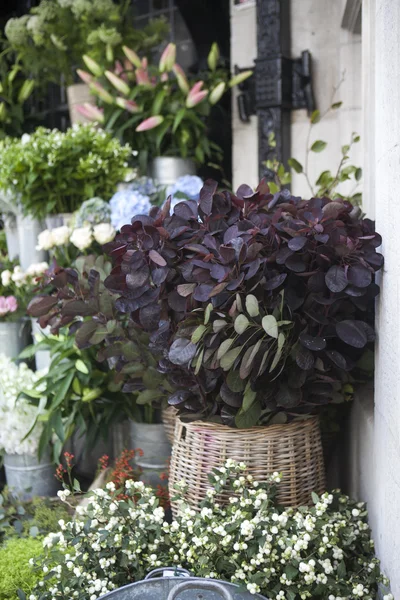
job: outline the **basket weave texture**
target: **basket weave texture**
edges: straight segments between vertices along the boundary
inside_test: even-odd
[[[178,412],[177,409],[172,406],[170,406],[162,410],[162,419],[167,437],[172,446],[174,442],[174,435],[177,416]]]
[[[176,422],[169,481],[171,496],[175,494],[174,485],[184,479],[187,485],[185,500],[193,508],[197,510],[209,487],[208,474],[213,467],[220,466],[229,458],[247,464],[247,474],[251,474],[255,479],[261,481],[274,472],[281,472],[282,480],[278,487],[277,501],[284,506],[298,506],[310,504],[311,492],[322,493],[325,489],[325,473],[319,423],[318,417],[311,417],[304,420],[290,423],[267,426],[259,426],[247,429],[237,429],[214,423],[196,421],[188,424],[182,423],[178,417]],[[218,498],[218,502],[227,503],[231,494],[227,493]],[[178,513],[178,504],[172,501],[173,513]]]

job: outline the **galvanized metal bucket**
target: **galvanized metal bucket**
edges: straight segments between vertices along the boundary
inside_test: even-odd
[[[173,185],[181,176],[188,175],[196,175],[196,167],[194,162],[190,159],[185,159],[178,157],[157,157],[152,160],[151,176],[162,186],[166,186]]]
[[[37,350],[35,353],[35,359],[36,369],[39,370],[47,369],[49,366],[51,361],[51,357],[50,350]],[[42,328],[36,318],[31,318],[31,322],[32,334],[34,344],[39,343],[41,335],[47,337],[50,333],[50,327]]]
[[[26,271],[31,264],[38,263],[45,261],[47,257],[47,253],[45,251],[36,249],[38,242],[38,235],[44,230],[44,226],[39,221],[28,216],[24,216],[18,213],[17,220],[19,243],[19,254],[20,264],[23,270]]]
[[[10,260],[15,260],[19,255],[19,240],[17,223],[16,218],[14,214],[4,214],[3,217],[4,227],[6,239],[7,247],[7,252]]]
[[[113,591],[99,598],[99,600],[193,600],[201,599],[206,600],[248,600],[268,600],[263,596],[256,594],[252,594],[236,585],[218,580],[192,577],[190,573],[182,569],[162,568],[148,574],[145,580],[128,585]],[[165,576],[154,577],[160,573]]]
[[[31,343],[30,328],[30,320],[26,318],[13,322],[0,322],[0,352],[9,358],[14,359],[22,352],[22,350]]]
[[[68,226],[72,220],[74,214],[70,213],[62,213],[55,215],[48,215],[45,219],[46,227],[50,230],[63,226]]]
[[[4,454],[4,462],[7,484],[12,494],[24,501],[29,500],[35,496],[56,496],[59,485],[55,477],[55,466],[50,460],[50,454],[48,454],[39,461],[36,456],[9,454]]]

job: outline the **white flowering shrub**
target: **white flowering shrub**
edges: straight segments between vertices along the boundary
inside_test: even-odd
[[[43,423],[39,422],[34,426],[38,413],[38,408],[19,396],[23,390],[34,390],[38,392],[42,391],[38,382],[43,375],[42,371],[32,372],[24,362],[18,366],[9,358],[3,354],[0,355],[0,451],[10,454],[27,454],[32,456],[37,453],[41,434],[43,429]],[[28,437],[24,439],[28,433]]]
[[[30,596],[28,600],[72,599],[95,600],[111,590],[141,579],[153,568],[163,566],[178,566],[189,569],[196,576],[226,580],[244,586],[251,593],[260,593],[271,599],[284,600],[303,600],[310,598],[333,600],[362,598],[371,600],[375,597],[378,582],[387,582],[380,572],[379,562],[375,557],[364,504],[352,502],[338,492],[315,497],[315,506],[284,509],[276,504],[275,494],[280,478],[276,473],[262,484],[245,475],[245,465],[227,461],[224,467],[214,470],[210,477],[211,486],[199,513],[182,503],[180,517],[168,523],[153,491],[139,482],[127,481],[121,498],[121,490],[116,490],[113,483],[107,484],[106,489],[94,491],[87,506],[78,508],[77,519],[67,523],[59,521],[60,530],[49,535],[44,542],[48,552],[44,568],[50,583],[44,580]],[[230,505],[219,505],[218,494],[227,487],[232,491]],[[58,493],[66,501],[69,494],[68,490]]]

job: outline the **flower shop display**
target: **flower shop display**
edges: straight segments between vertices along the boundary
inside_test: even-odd
[[[17,366],[5,354],[0,354],[0,419],[2,425],[0,429],[0,450],[3,454],[7,483],[11,490],[22,499],[28,499],[34,496],[54,496],[57,489],[57,483],[54,477],[55,470],[50,458],[50,439],[42,446],[41,457],[37,458],[44,426],[42,419],[45,415],[44,407],[46,390],[41,382],[42,372],[32,372],[24,362]],[[38,409],[21,397],[22,393],[34,393],[38,400]]]
[[[18,18],[12,18],[6,23],[5,33],[9,46],[16,55],[27,73],[32,74],[41,87],[48,81],[59,83],[62,76],[68,87],[75,82],[74,69],[83,65],[81,56],[89,51],[96,60],[109,64],[122,55],[121,47],[124,42],[138,50],[146,50],[155,46],[161,42],[167,30],[167,24],[160,19],[154,19],[145,28],[138,30],[134,28],[132,10],[128,2],[117,4],[110,0],[97,0],[93,1],[79,0],[57,0],[53,2],[42,0],[38,6],[32,7],[28,13]]]
[[[112,130],[119,139],[129,131],[129,141],[140,153],[144,164],[147,158],[155,159],[153,177],[163,184],[172,184],[179,176],[195,173],[195,167],[187,159],[194,160],[201,164],[213,157],[221,156],[221,149],[207,137],[207,121],[212,107],[217,104],[225,92],[251,75],[251,70],[230,79],[226,70],[219,66],[219,52],[217,44],[213,44],[208,59],[209,70],[201,73],[196,80],[188,79],[181,66],[176,63],[176,46],[170,42],[163,52],[157,66],[146,57],[141,58],[128,46],[123,47],[126,57],[126,61],[115,70],[104,70],[96,62],[85,60],[89,71],[77,71],[82,80],[89,84],[103,111],[94,113],[93,120],[102,122],[107,130]],[[175,161],[168,160],[165,168],[158,157],[173,157]],[[168,178],[162,182],[164,172]]]
[[[45,560],[33,561],[38,569],[49,573],[49,578],[31,592],[30,600],[49,600],[55,597],[66,600],[79,595],[80,600],[92,600],[131,582],[140,581],[154,568],[169,566],[187,569],[195,576],[221,580],[239,585],[250,594],[261,594],[269,598],[300,600],[316,597],[326,600],[334,598],[363,598],[371,600],[375,597],[380,582],[387,584],[374,553],[365,504],[353,502],[337,491],[313,497],[314,505],[307,508],[284,508],[276,502],[276,491],[280,484],[280,476],[276,473],[260,483],[246,475],[246,465],[229,460],[221,467],[213,469],[207,495],[198,514],[186,505],[176,519],[169,523],[155,493],[140,482],[127,480],[121,491],[112,482],[92,493],[86,506],[79,506],[76,520],[61,521],[59,529],[48,536],[44,543],[47,553]],[[222,490],[227,488],[236,493],[226,507],[218,501]],[[67,489],[59,494],[68,503],[71,492]],[[183,481],[180,489],[175,493],[182,503]],[[389,593],[386,600],[393,600]],[[122,491],[125,497],[119,500]]]
[[[78,209],[84,201],[99,195],[111,197],[120,181],[123,181],[132,152],[128,145],[123,146],[109,134],[90,125],[73,126],[64,133],[57,130],[50,130],[40,127],[30,135],[25,135],[20,139],[8,139],[0,142],[0,179],[1,187],[9,191],[19,200],[22,213],[35,219],[42,220],[51,215],[71,213]]]

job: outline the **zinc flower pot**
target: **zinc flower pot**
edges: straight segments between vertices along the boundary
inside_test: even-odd
[[[71,222],[73,217],[73,213],[61,213],[63,214],[50,215],[45,218],[46,227],[50,230],[63,226],[68,226]]]
[[[196,167],[194,161],[178,157],[164,157],[160,156],[153,159],[151,167],[151,176],[157,181],[160,186],[168,186],[174,184],[178,178],[187,175],[196,175]]]
[[[50,350],[39,350],[35,352],[35,359],[36,369],[39,370],[47,369],[50,365],[51,359]],[[31,318],[31,322],[32,336],[34,344],[38,343],[40,341],[40,337],[49,335],[50,331],[50,327],[43,329],[36,318]]]
[[[23,270],[26,271],[31,264],[43,262],[46,260],[46,251],[37,249],[38,240],[38,236],[44,229],[43,224],[39,221],[28,216],[18,214],[17,221],[19,244],[19,254],[20,264]]]
[[[11,322],[5,321],[4,322],[0,321],[0,353],[3,354],[9,358],[14,359],[22,352],[22,350],[31,343],[31,333],[30,320],[26,318]]]
[[[184,423],[177,417],[171,461],[169,483],[172,496],[175,485],[182,480],[186,481],[187,489],[184,495],[188,504],[197,510],[209,487],[208,475],[214,467],[218,467],[228,459],[246,463],[247,473],[257,480],[264,480],[267,475],[277,472],[282,473],[282,481],[278,489],[278,503],[287,506],[298,506],[310,504],[312,491],[321,494],[325,488],[325,473],[319,421],[318,417],[310,417],[293,423],[264,426],[257,426],[246,429],[237,429],[216,423],[197,421],[190,423]],[[229,503],[229,496],[222,494],[219,501]],[[172,501],[173,513],[179,512],[179,506]]]
[[[67,99],[69,111],[71,125],[78,123],[84,123],[90,120],[85,117],[77,110],[77,106],[81,105],[86,103],[93,104],[93,98],[90,92],[89,86],[84,83],[77,83],[67,87]]]
[[[36,456],[32,456],[25,454],[20,455],[16,454],[4,454],[4,464],[7,484],[13,494],[25,501],[30,499],[35,496],[56,496],[59,485],[55,477],[55,467],[50,458],[50,453],[47,453],[40,461]]]
[[[16,218],[14,214],[3,215],[4,228],[5,232],[7,248],[7,252],[10,260],[16,259],[19,255],[19,240],[17,222]]]
[[[70,440],[65,444],[64,451],[67,451],[74,455],[74,461],[77,473],[86,478],[91,480],[95,477],[99,464],[99,460],[104,454],[111,458],[113,457],[112,440],[112,435],[106,440],[99,438],[94,445],[89,446],[87,436],[85,432],[75,431]]]

